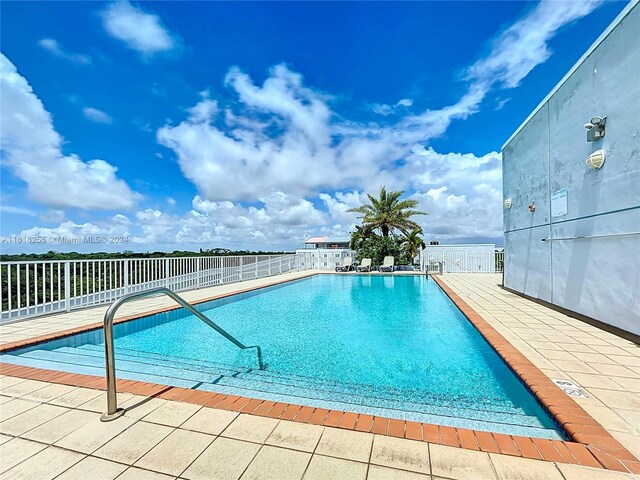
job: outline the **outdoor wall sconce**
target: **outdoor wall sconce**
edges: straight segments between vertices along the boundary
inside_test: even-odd
[[[536,209],[534,202],[530,203],[532,204],[529,204],[528,208],[529,212],[534,213],[535,211],[535,207]]]
[[[586,163],[589,168],[596,170],[600,169],[603,165],[605,163],[606,157],[604,150],[598,150],[587,156]]]
[[[504,200],[503,205],[505,209],[510,209],[512,205],[512,199],[510,198],[508,198]]]
[[[587,142],[593,142],[599,140],[605,136],[605,128],[607,117],[605,114],[603,117],[597,116],[592,117],[589,122],[584,125],[587,130]]]

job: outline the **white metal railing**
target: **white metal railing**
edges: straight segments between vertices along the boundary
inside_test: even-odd
[[[26,261],[0,262],[0,323],[41,315],[112,302],[123,295],[159,287],[167,287],[174,291],[182,291],[259,278],[291,271],[308,269],[296,255],[257,255],[259,256],[181,257],[80,260]]]
[[[301,249],[296,251],[300,267],[304,269],[334,270],[336,266],[340,266],[346,257],[353,257],[356,253],[349,249]]]
[[[503,272],[504,266],[504,251],[500,250],[490,251],[475,251],[471,248],[444,248],[436,250],[432,250],[427,247],[420,253],[420,260],[421,270],[430,273],[499,273]]]

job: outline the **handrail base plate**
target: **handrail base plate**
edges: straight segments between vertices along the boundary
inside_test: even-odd
[[[121,408],[117,408],[115,412],[113,414],[105,413],[101,415],[100,420],[102,422],[109,422],[115,420],[125,414],[125,410]]]

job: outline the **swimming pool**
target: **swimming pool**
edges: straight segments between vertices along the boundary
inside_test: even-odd
[[[533,396],[435,282],[424,276],[356,275],[316,275],[308,278],[200,304],[198,309],[244,343],[262,346],[266,370],[258,370],[254,351],[240,351],[195,317],[182,310],[174,310],[118,324],[114,327],[117,377],[291,403],[457,427],[561,440],[563,434]],[[104,348],[102,330],[96,330],[13,351],[0,356],[2,362],[78,373],[104,375]]]

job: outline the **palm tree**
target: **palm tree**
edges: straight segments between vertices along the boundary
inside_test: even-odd
[[[376,235],[370,227],[357,225],[355,227],[355,231],[351,233],[350,243],[349,247],[353,250],[360,250],[362,247],[365,240],[371,237]]]
[[[416,215],[425,215],[426,213],[414,209],[418,206],[418,201],[409,199],[405,200],[399,200],[405,191],[395,191],[387,192],[385,186],[382,185],[378,199],[371,195],[367,194],[370,203],[354,208],[347,210],[350,212],[355,212],[362,215],[363,227],[368,228],[372,230],[379,229],[383,237],[387,237],[395,228],[407,236],[410,231],[420,227],[417,223],[410,218]]]
[[[402,244],[402,247],[408,255],[410,263],[414,261],[412,260],[417,256],[420,251],[426,247],[426,244],[420,236],[424,231],[419,227],[417,227],[404,237]]]

